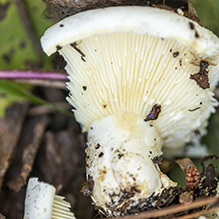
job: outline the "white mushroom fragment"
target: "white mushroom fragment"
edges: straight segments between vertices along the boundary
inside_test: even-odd
[[[28,183],[25,201],[25,206],[24,219],[75,219],[75,215],[71,212],[69,208],[71,207],[69,203],[65,201],[64,202],[64,197],[56,195],[55,194],[56,189],[53,186],[43,182],[38,181],[38,178],[31,178]]]
[[[213,33],[191,20],[181,15],[165,10],[157,8],[136,6],[122,6],[97,9],[79,13],[63,20],[47,30],[41,40],[43,49],[49,56],[58,50],[67,62],[66,71],[68,72],[70,81],[67,85],[71,95],[67,99],[75,107],[74,112],[76,120],[80,123],[84,132],[88,132],[87,152],[87,177],[90,186],[88,190],[96,206],[108,215],[121,215],[121,209],[133,207],[140,201],[172,185],[172,181],[165,175],[161,173],[155,161],[163,152],[167,155],[173,155],[181,149],[183,145],[194,138],[197,131],[202,135],[206,133],[207,120],[218,102],[213,98],[213,91],[218,81],[219,59],[219,40]]]

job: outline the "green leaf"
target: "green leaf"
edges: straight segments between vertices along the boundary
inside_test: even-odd
[[[2,69],[28,69],[27,62],[36,62],[37,60],[36,53],[33,46],[31,41],[28,36],[27,32],[21,19],[15,3],[15,1],[4,1],[10,4],[9,5],[5,13],[5,17],[0,20],[0,43],[1,41],[0,48],[0,65]]]
[[[43,62],[43,68],[47,69],[51,69],[51,57],[50,59],[40,51],[42,56],[41,58],[38,51],[37,53],[33,40],[30,35],[33,34],[40,46],[40,38],[48,27],[52,25],[52,20],[45,19],[44,12],[46,6],[44,2],[40,0],[13,1],[9,0],[0,0],[0,69],[31,69],[38,68],[39,61]],[[25,85],[16,85],[16,90],[14,83],[10,81],[6,82],[4,81],[0,81],[0,118],[4,113],[6,108],[14,101],[21,101],[28,97],[33,101],[37,102],[36,97],[30,95],[30,86]],[[21,16],[23,9],[26,14],[31,25],[32,26],[28,29],[26,21]],[[42,100],[38,99],[38,103],[42,104]],[[26,88],[26,93],[27,92],[25,97],[24,92]],[[17,3],[20,2],[22,7]],[[30,29],[33,31],[30,34]]]
[[[45,9],[45,5],[43,1],[39,0],[29,1],[24,2],[23,7],[18,7],[18,1],[2,0],[0,2],[1,15],[0,20],[0,63],[1,69],[30,69],[37,68],[40,61],[42,61],[39,55],[40,52],[44,59],[46,64],[48,65],[49,59],[44,55],[39,43],[44,31],[52,24],[52,21],[46,19],[43,15]],[[38,47],[42,51],[36,51],[36,42],[39,44]],[[21,18],[25,13],[28,17],[28,19]],[[31,35],[36,37],[35,43],[31,37]],[[31,23],[30,28],[28,29],[27,21]],[[22,3],[24,1],[19,1]]]
[[[219,36],[219,0],[190,0],[191,4],[193,5],[196,10],[201,21],[203,25],[211,30],[217,35]]]
[[[17,102],[19,102],[24,101],[24,97],[22,96],[17,95],[13,92],[9,90],[11,89],[9,87],[7,88],[4,87],[4,81],[2,80],[0,80],[0,104],[1,102],[0,107],[0,117],[1,117],[5,115],[5,112],[8,106],[9,107],[12,103]],[[25,89],[27,89],[26,87]]]
[[[73,113],[72,113],[69,111],[55,105],[33,94],[27,89],[27,85],[18,84],[14,82],[5,80],[0,80],[0,94],[5,94],[6,96],[7,97],[5,101],[3,99],[3,102],[6,102],[6,105],[11,104],[11,101],[15,101],[13,100],[19,101],[27,99],[36,104],[45,106],[54,111],[57,111],[66,115],[73,117]],[[2,113],[3,115],[5,105],[2,108],[0,105],[0,117]],[[4,98],[4,95],[1,97]]]

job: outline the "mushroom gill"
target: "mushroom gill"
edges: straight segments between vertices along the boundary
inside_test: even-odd
[[[83,132],[88,132],[87,152],[87,178],[92,184],[92,190],[90,194],[95,204],[107,215],[120,215],[120,209],[126,206],[136,205],[140,200],[150,197],[154,193],[159,193],[164,189],[175,184],[160,171],[158,166],[153,162],[153,158],[162,155],[174,155],[182,148],[185,143],[191,141],[195,136],[194,131],[198,129],[202,136],[206,132],[207,120],[218,102],[213,98],[213,91],[218,81],[219,39],[211,32],[185,17],[172,12],[156,8],[135,6],[126,6],[124,7],[112,7],[87,11],[79,13],[61,21],[46,31],[41,40],[43,50],[49,55],[58,50],[67,62],[66,70],[70,80],[67,84],[70,94],[67,99],[75,108],[74,112],[76,120],[81,124]]]

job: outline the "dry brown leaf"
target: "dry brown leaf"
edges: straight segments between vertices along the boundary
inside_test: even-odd
[[[187,171],[190,166],[196,166],[194,164],[190,158],[182,158],[184,159],[179,159],[175,161],[180,167],[183,171]]]
[[[6,219],[1,213],[0,214],[0,219]]]

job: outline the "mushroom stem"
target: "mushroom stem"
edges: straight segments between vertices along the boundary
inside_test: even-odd
[[[27,191],[26,194],[25,203],[24,218],[22,219],[59,219],[76,219],[74,215],[70,210],[71,205],[66,200],[65,202],[64,197],[57,195],[55,195],[56,190],[55,187],[47,183],[41,182],[35,176],[28,181]]]
[[[132,200],[138,202],[140,199],[149,197],[154,192],[158,192],[162,187],[162,181],[159,169],[153,162],[153,158],[162,154],[161,149],[161,140],[155,128],[148,122],[144,122],[143,118],[141,118],[135,115],[126,113],[118,113],[93,122],[88,133],[88,146],[86,150],[87,156],[87,179],[94,181],[92,194],[93,200],[97,201],[96,206],[103,206],[109,203],[115,212],[124,205],[128,201]]]

